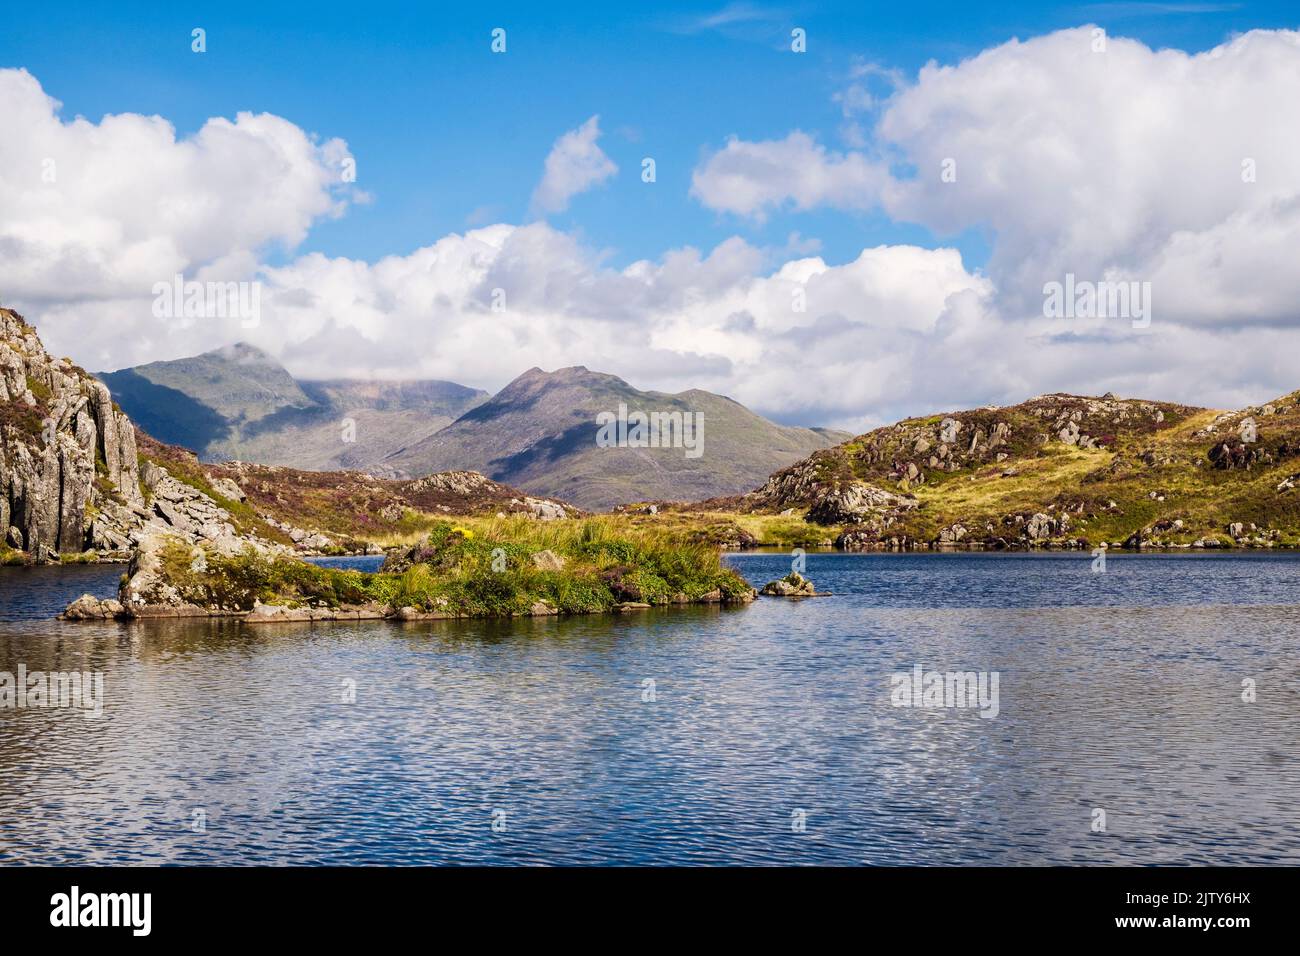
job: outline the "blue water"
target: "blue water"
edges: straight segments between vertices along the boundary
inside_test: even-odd
[[[317,557],[305,559],[312,563],[320,566],[348,570],[358,570],[366,572],[373,572],[379,570],[385,559],[385,555],[350,555],[348,556],[326,557]]]
[[[1089,554],[812,555],[806,573],[834,596],[795,602],[764,598],[749,607],[665,609],[613,618],[250,626],[237,622],[63,624],[50,618],[80,592],[112,595],[121,567],[0,569],[0,671],[86,669],[106,674],[105,716],[90,721],[71,709],[0,710],[0,863],[750,863],[769,864],[1300,863],[1297,744],[1300,739],[1300,556],[1286,554],[1110,555],[1105,574],[1092,574]],[[919,665],[934,670],[998,671],[999,713],[891,706],[890,675]],[[756,585],[788,571],[788,556],[752,553],[728,558]],[[1245,678],[1255,681],[1255,702],[1241,700]],[[1097,809],[1105,812],[1106,832],[1092,832]]]

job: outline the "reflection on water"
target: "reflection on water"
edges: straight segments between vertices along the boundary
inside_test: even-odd
[[[69,709],[0,710],[0,862],[428,863],[1171,863],[1300,862],[1297,773],[1300,557],[1265,555],[1111,557],[1106,575],[1091,575],[1089,555],[813,555],[807,573],[836,596],[797,603],[766,600],[744,609],[676,609],[608,619],[286,625],[254,628],[235,622],[65,625],[49,619],[71,596],[113,593],[120,567],[0,570],[0,670],[102,670],[106,676],[105,717],[94,722]],[[999,671],[1000,715],[990,721],[967,711],[894,708],[888,676],[919,663],[930,669]],[[788,569],[780,555],[742,555],[734,564],[757,584]],[[1091,833],[1094,807],[1106,810],[1107,833]],[[1257,701],[1241,701],[1243,678],[1256,681]],[[796,810],[806,811],[806,832],[791,829]],[[206,831],[194,832],[195,810],[205,815]]]

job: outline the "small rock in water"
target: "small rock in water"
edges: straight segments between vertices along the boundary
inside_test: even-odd
[[[817,596],[823,592],[817,592],[812,582],[797,572],[792,572],[782,579],[770,582],[764,585],[760,592],[764,595],[786,597],[798,597]]]
[[[66,608],[63,615],[66,620],[109,620],[123,615],[124,609],[122,604],[115,600],[110,599],[100,600],[89,594],[83,594]]]

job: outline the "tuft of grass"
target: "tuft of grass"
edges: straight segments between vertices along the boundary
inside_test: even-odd
[[[6,546],[0,545],[0,566],[24,566],[32,563],[29,555],[24,552],[11,549]]]
[[[26,376],[26,384],[28,389],[41,405],[47,405],[53,397],[51,389],[43,382],[30,376]]]
[[[80,553],[63,553],[59,555],[60,564],[90,564],[97,563],[98,559],[98,554],[93,548]]]

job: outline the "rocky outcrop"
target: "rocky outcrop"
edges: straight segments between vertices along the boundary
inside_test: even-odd
[[[111,557],[126,557],[148,537],[163,534],[175,535],[191,545],[207,544],[222,553],[237,553],[249,544],[260,550],[288,550],[278,545],[237,531],[231,515],[206,494],[174,477],[163,467],[145,461],[142,471],[146,502],[129,506],[111,499],[104,502],[91,523],[88,544],[103,555]]]
[[[1270,465],[1274,460],[1268,449],[1261,447],[1253,447],[1241,440],[1227,440],[1214,445],[1208,453],[1209,460],[1217,469],[1230,470],[1237,469],[1248,470],[1257,465]]]
[[[507,485],[494,481],[479,473],[470,471],[446,471],[395,485],[402,502],[425,511],[464,514],[480,512],[493,508],[501,515],[523,515],[543,520],[552,520],[575,516],[581,512],[556,500],[525,495]]]
[[[0,309],[0,526],[10,546],[26,551],[37,560],[57,560],[59,553],[79,552],[95,546],[91,531],[95,518],[113,504],[128,509],[143,506],[144,496],[139,480],[134,427],[113,403],[107,388],[66,359],[54,359],[45,352],[34,329],[11,310]]]
[[[840,550],[852,552],[875,551],[903,552],[916,549],[920,546],[911,536],[907,534],[883,536],[873,532],[860,530],[842,532],[834,541],[834,547]]]
[[[1205,439],[1220,438],[1207,452],[1207,458],[1216,469],[1246,471],[1273,466],[1300,455],[1300,441],[1296,440],[1293,426],[1288,430],[1287,423],[1279,422],[1275,416],[1283,415],[1289,409],[1268,404],[1259,409],[1220,414],[1211,423],[1195,433],[1193,437]],[[1267,428],[1262,428],[1259,421],[1262,417],[1268,419]]]
[[[108,620],[125,617],[125,609],[119,601],[112,599],[99,599],[90,594],[83,594],[66,608],[63,614],[63,619],[76,621],[93,620]]]
[[[554,520],[561,519],[567,516],[564,507],[558,503],[551,500],[525,496],[522,501],[512,498],[511,505],[521,507],[534,517],[540,520]]]
[[[161,534],[148,534],[141,539],[129,565],[126,578],[120,588],[119,597],[123,606],[138,614],[146,610],[175,612],[183,608],[197,607],[182,598],[178,590],[170,581],[164,561],[168,536]],[[206,561],[202,550],[196,547],[189,559],[192,567],[198,568]]]
[[[827,470],[822,456],[814,455],[803,462],[775,474],[760,488],[741,499],[745,507],[779,511],[793,504],[806,506],[805,519],[810,522],[825,525],[842,524],[863,524],[880,534],[893,525],[901,515],[916,508],[918,503],[913,496],[893,493],[863,481],[846,480]]]
[[[814,499],[806,517],[808,521],[820,524],[870,524],[879,532],[892,526],[900,513],[912,510],[917,506],[916,499],[895,494],[861,482],[850,482],[819,490]]]
[[[531,560],[534,566],[540,570],[547,571],[558,571],[563,570],[566,564],[566,559],[548,548],[532,555]]]

